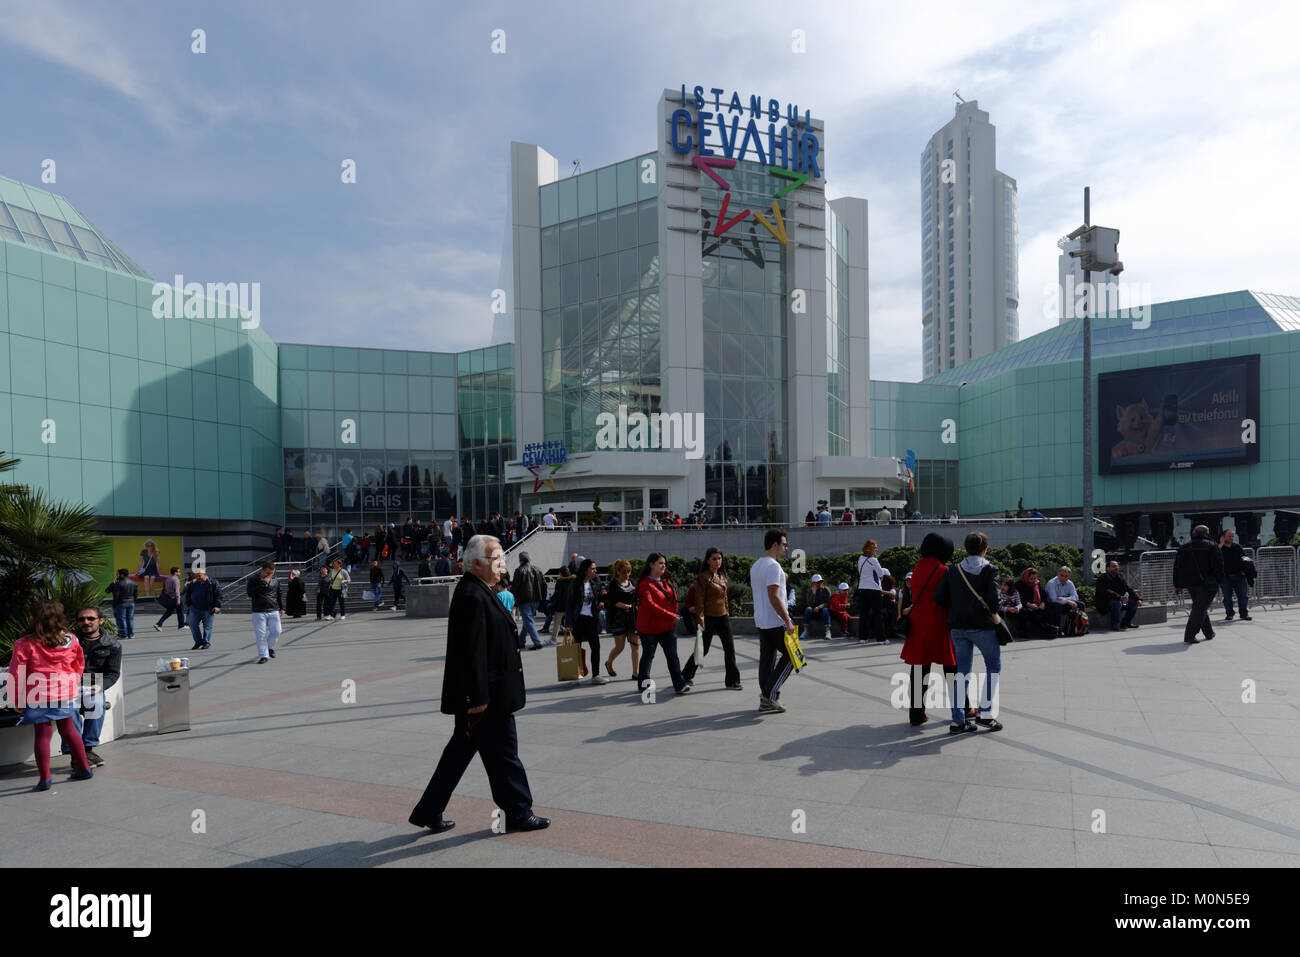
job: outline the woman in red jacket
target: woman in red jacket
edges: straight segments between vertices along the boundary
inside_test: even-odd
[[[32,615],[28,633],[15,642],[9,667],[13,688],[23,706],[21,723],[35,727],[35,758],[41,779],[34,790],[49,790],[52,785],[50,768],[52,735],[56,725],[62,739],[72,751],[74,770],[72,780],[84,780],[93,777],[73,716],[81,704],[81,684],[85,661],[81,644],[68,630],[62,603],[44,600],[37,604]]]
[[[637,585],[637,602],[636,629],[641,638],[643,648],[638,679],[638,688],[644,690],[647,686],[656,647],[662,645],[675,691],[680,695],[689,692],[692,686],[682,676],[677,650],[676,627],[679,615],[677,597],[672,582],[665,577],[666,558],[658,552],[652,552],[647,558]]]
[[[900,657],[911,666],[909,719],[912,726],[919,726],[927,721],[924,704],[924,695],[932,664],[942,664],[945,676],[956,674],[956,660],[947,623],[947,610],[934,602],[935,591],[954,552],[953,542],[935,533],[928,533],[920,546],[921,559],[913,570],[911,576],[912,604],[901,611],[911,620],[911,628]]]

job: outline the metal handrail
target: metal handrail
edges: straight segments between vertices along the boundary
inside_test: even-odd
[[[805,525],[802,520],[796,523],[777,522],[731,523],[706,523],[698,525],[684,522],[680,528],[672,525],[662,525],[657,529],[648,526],[642,529],[632,525],[607,526],[599,525],[558,526],[554,529],[538,528],[542,531],[572,531],[645,532],[698,530],[783,528],[807,530],[822,528],[879,527],[906,525],[929,525],[954,524],[949,520],[941,517],[914,519],[894,519],[887,522],[880,522],[875,520],[855,521],[849,526],[834,520],[828,525]],[[959,517],[955,525],[1002,525],[1059,524],[1081,520],[1082,516],[1067,516],[1045,516],[1041,518],[991,518],[969,519]]]

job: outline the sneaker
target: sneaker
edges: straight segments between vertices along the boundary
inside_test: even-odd
[[[334,619],[331,617],[327,617],[321,620],[323,624],[333,623]]]
[[[69,779],[79,781],[93,779],[93,770],[88,767],[83,771],[74,771],[71,775]]]
[[[998,721],[992,718],[977,718],[974,723],[989,732],[994,732],[1002,730],[1004,726]]]
[[[681,690],[676,693],[681,694],[685,694],[690,693],[693,689],[693,684],[690,682],[686,682],[683,686]]]
[[[91,748],[86,748],[86,754],[89,764],[93,767],[98,767],[104,765],[104,759]]]
[[[797,637],[797,640],[801,642],[807,640],[807,634],[806,630],[801,632]]]
[[[949,734],[952,735],[964,733],[972,733],[977,730],[976,725],[968,721],[963,724],[952,724],[949,728]]]
[[[341,615],[340,617],[339,615],[339,620],[346,620],[346,615]]]
[[[592,679],[592,685],[603,685],[608,683],[608,678],[599,674],[595,674]]]
[[[48,779],[41,781],[33,787],[33,790],[38,791],[46,791],[51,789],[52,785],[52,779]]]
[[[777,713],[783,713],[787,710],[785,706],[778,701],[774,700],[769,700],[770,710]]]
[[[274,658],[276,657],[276,652],[274,648],[268,649],[269,657]]]
[[[153,626],[154,630],[161,633],[162,632],[162,628],[159,624],[154,624]]]
[[[258,664],[263,664],[269,661],[269,657],[260,657],[257,661]]]
[[[202,642],[198,642],[196,641],[193,646],[191,650],[200,650],[202,647]]]
[[[725,690],[733,690],[740,691],[744,690],[742,683],[738,683],[734,684],[730,684],[725,686]]]

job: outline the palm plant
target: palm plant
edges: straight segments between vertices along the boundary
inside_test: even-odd
[[[33,602],[48,598],[62,602],[70,612],[85,604],[97,604],[104,597],[88,572],[100,562],[101,535],[96,528],[96,515],[89,506],[51,500],[43,491],[8,483],[0,485],[0,663],[8,660],[16,640],[26,631]],[[0,473],[12,471],[20,461],[0,452]]]

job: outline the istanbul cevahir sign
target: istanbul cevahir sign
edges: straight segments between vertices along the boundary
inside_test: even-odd
[[[685,85],[681,85],[680,106],[670,115],[671,147],[678,155],[692,155],[692,163],[725,191],[712,233],[717,238],[751,215],[785,246],[788,239],[778,200],[813,178],[821,178],[821,142],[812,127],[811,112],[806,110],[801,118],[798,106],[750,94],[744,102],[737,91],[725,98],[723,88],[694,87],[689,100]],[[729,218],[730,184],[717,170],[734,168],[739,161],[753,161],[768,166],[769,174],[785,181],[774,192],[770,220],[759,211],[746,208]]]

